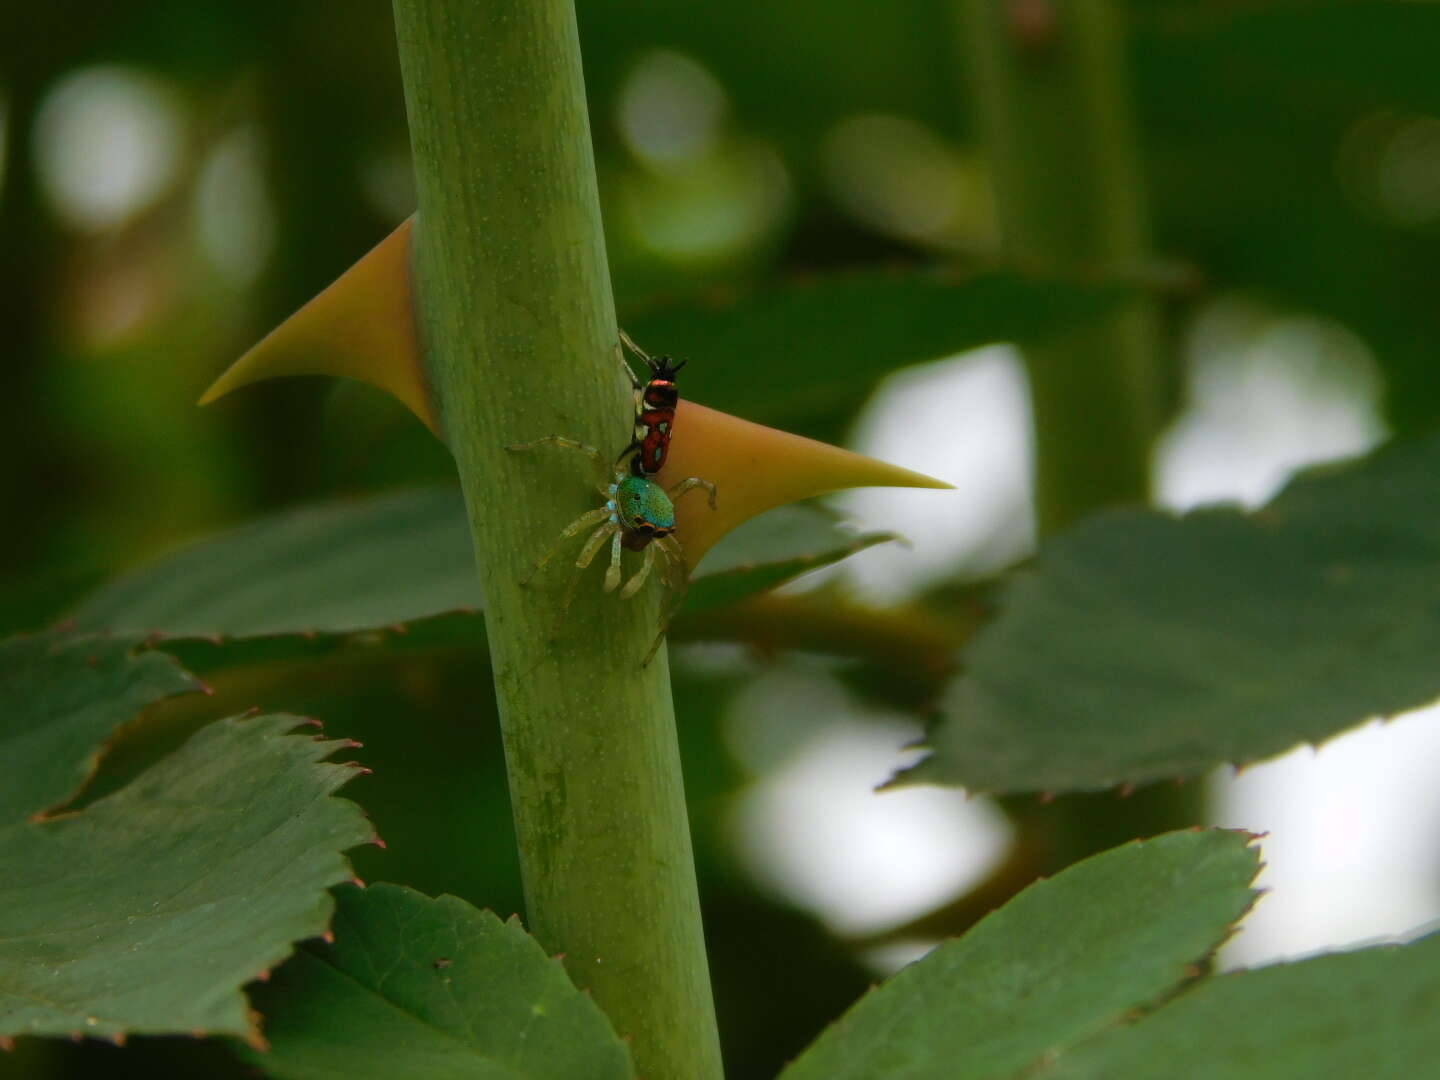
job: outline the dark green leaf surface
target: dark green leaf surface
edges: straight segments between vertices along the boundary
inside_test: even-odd
[[[1440,560],[1440,438],[1386,449],[1361,462],[1305,473],[1264,509],[1251,515],[1227,508],[1206,508],[1181,517],[1135,509],[1100,514],[1044,547],[1035,569],[1019,578],[1002,600],[1002,614],[965,653],[965,671],[944,695],[942,720],[930,738],[935,753],[901,779],[964,785],[980,791],[1075,791],[1195,775],[1223,763],[1247,763],[1330,737],[1370,717],[1424,705],[1440,694],[1440,597],[1434,580]]]
[[[241,987],[289,955],[293,942],[325,932],[333,904],[326,889],[351,874],[341,851],[373,838],[373,830],[355,805],[329,795],[354,774],[354,768],[320,761],[345,743],[284,734],[302,721],[286,715],[215,722],[124,789],[75,814],[0,830],[0,1035],[70,1033],[110,1038],[131,1033],[253,1033]],[[5,759],[6,775],[30,768],[29,760]]]
[[[1412,944],[1363,950],[1209,978],[1133,1026],[1105,1034],[1035,1074],[1036,1080],[1108,1080],[1113,1077],[1164,1077],[1168,1080],[1314,1080],[1321,1077],[1405,1080],[1436,1075],[1440,1045],[1440,933]]]
[[[112,638],[49,634],[15,637],[0,643],[0,824],[14,823],[57,806],[74,793],[96,765],[102,743],[144,708],[170,696],[199,689],[199,685],[171,658],[151,651],[135,655],[136,641]]]
[[[481,596],[459,491],[437,488],[286,512],[190,545],[97,592],[74,616],[81,628],[159,634],[179,638],[358,633],[481,607]],[[782,507],[744,524],[716,545],[692,582],[685,610],[702,611],[732,604],[886,539],[892,534],[855,535],[838,527],[830,516],[806,507]],[[482,639],[483,621],[449,618],[423,637]],[[306,643],[296,641],[295,651],[306,652]]]
[[[78,627],[190,637],[315,633],[347,633],[384,627],[443,612],[480,608],[482,600],[459,490],[439,488],[304,508],[274,515],[180,549],[101,590],[74,615]]]
[[[768,590],[812,570],[831,565],[859,551],[898,538],[892,533],[849,534],[825,513],[803,506],[783,506],[744,523],[725,537],[703,562],[703,571],[694,578],[684,604],[686,614],[697,614],[722,608]]]
[[[1054,1053],[1111,1027],[1133,1010],[1152,1004],[1184,982],[1251,905],[1258,862],[1246,833],[1192,830],[1125,845],[1078,863],[1050,880],[1034,884],[956,941],[942,945],[861,1000],[782,1074],[782,1080],[993,1080],[1021,1076]]]
[[[1305,101],[1329,102],[1346,101],[1358,106],[1381,105],[1440,111],[1440,84],[1433,67],[1434,50],[1440,46],[1440,13],[1427,5],[1387,0],[1358,4],[1350,0],[1313,0],[1305,3],[1278,3],[1246,8],[1203,7],[1166,27],[1163,14],[1157,21],[1152,46],[1169,60],[1186,64],[1178,77],[1203,75],[1232,90],[1237,84],[1250,91],[1289,95],[1281,107]]]
[[[423,1077],[427,1080],[619,1080],[633,1076],[629,1053],[594,1002],[575,988],[564,971],[515,921],[505,922],[450,895],[434,899],[404,887],[383,885],[336,890],[335,944],[302,950],[256,993],[271,1050],[254,1058],[270,1075],[285,1080],[389,1080],[396,1077]]]
[[[1103,312],[1126,294],[1122,288],[1089,286],[1005,272],[972,275],[933,269],[929,271],[872,271],[825,275],[740,296],[667,304],[626,317],[626,328],[645,349],[694,359],[681,376],[684,393],[696,401],[757,421],[813,432],[810,423],[821,419],[826,425],[858,408],[880,379],[906,365],[943,358],[963,350],[998,341],[1033,342]]]

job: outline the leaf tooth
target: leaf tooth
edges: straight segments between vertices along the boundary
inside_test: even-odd
[[[0,1051],[9,1052],[13,1051],[15,1047],[15,1041],[13,1037],[9,1036],[0,1036]]]
[[[333,930],[327,929],[321,933],[320,938],[327,944],[332,946],[335,942],[335,936]]]
[[[1056,797],[1056,793],[1052,791],[1044,791],[1039,794],[1038,799],[1041,804],[1045,805],[1053,802]]]
[[[271,1049],[270,1044],[261,1031],[259,1025],[263,1018],[258,1012],[251,1010],[249,1019],[251,1025],[250,1030],[243,1036],[245,1043],[258,1052],[265,1053]]]
[[[336,763],[343,768],[350,768],[356,771],[357,775],[369,775],[373,774],[373,769],[362,765],[356,761],[348,761],[346,762]]]
[[[366,884],[358,875],[352,875],[349,879],[350,883],[360,888],[364,888]]]
[[[1124,798],[1130,797],[1135,792],[1135,784],[1128,782],[1124,782],[1116,789],[1119,797]]]
[[[382,850],[388,850],[388,845],[380,835],[376,833],[369,842],[372,845]]]

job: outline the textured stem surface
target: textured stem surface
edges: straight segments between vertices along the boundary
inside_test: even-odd
[[[658,595],[651,589],[628,601],[600,594],[599,566],[590,568],[556,642],[549,638],[575,555],[555,559],[525,588],[518,581],[572,519],[598,505],[587,462],[557,449],[508,454],[503,447],[557,433],[615,454],[629,437],[630,391],[612,355],[616,328],[604,246],[572,0],[394,0],[418,186],[417,273],[427,366],[443,429],[456,460],[470,515],[481,579],[531,929],[549,950],[560,952],[578,985],[588,988],[632,1046],[641,1076],[713,1080],[721,1074],[665,655],[643,670],[639,663],[655,632]]]

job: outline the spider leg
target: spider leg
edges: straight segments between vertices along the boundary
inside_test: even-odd
[[[619,527],[613,520],[607,520],[596,529],[586,541],[576,562],[576,569],[572,574],[561,602],[551,634],[552,641],[559,634],[583,573],[607,538],[613,531],[617,536]]]
[[[627,333],[622,329],[617,328],[620,339],[626,347],[645,363],[647,367],[654,369],[654,362],[650,356],[631,339]]]
[[[713,482],[695,477],[689,477],[670,487],[667,492],[672,502],[678,501],[679,498],[696,488],[703,488],[707,490],[709,506],[713,511],[716,507],[717,491]]]
[[[642,564],[640,568],[625,585],[620,594],[621,599],[627,599],[631,597],[637,592],[647,579],[651,571],[657,564],[655,544],[653,542],[645,548]]]
[[[588,537],[577,558],[575,564],[576,568],[582,570],[588,567],[606,540],[613,532],[618,542],[619,534],[619,525],[612,519],[604,523]],[[606,508],[607,517],[611,512]]]
[[[608,476],[610,472],[609,465],[600,451],[588,445],[566,437],[552,434],[530,442],[506,445],[505,449],[514,452],[527,451],[549,446],[565,449],[584,454],[592,461],[600,475]]]
[[[610,563],[607,569],[604,581],[604,592],[613,592],[619,585],[622,572],[621,556],[622,546],[622,534],[617,525],[611,544]]]
[[[642,661],[641,666],[645,667],[650,664],[664,639],[671,621],[682,605],[688,586],[689,578],[682,550],[674,537],[663,537],[656,541],[662,551],[677,570],[678,581],[671,591],[671,595],[662,614],[657,635]]]
[[[597,523],[610,516],[611,512],[608,507],[602,507],[583,514],[564,529],[557,540],[541,559],[519,580],[522,585],[528,583],[541,568],[563,548],[568,540],[588,527]]]
[[[636,376],[626,359],[621,344],[617,342],[614,352],[618,362],[625,372],[633,388],[636,392],[638,402],[638,395],[643,389],[643,384]],[[633,349],[635,347],[623,330],[619,330],[620,337]]]
[[[666,567],[671,560],[667,553],[664,558],[656,558],[654,567],[656,574],[662,583],[667,589],[672,587],[673,583],[669,572]],[[662,555],[665,550],[661,547]]]
[[[678,594],[672,606],[677,607],[688,589],[689,579],[689,573],[683,550],[678,541],[674,536],[661,537],[657,542],[662,551],[673,566],[677,573],[675,584],[678,588]]]

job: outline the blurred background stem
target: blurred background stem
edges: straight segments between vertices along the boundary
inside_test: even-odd
[[[1152,260],[1147,209],[1131,93],[1122,8],[1112,0],[959,0],[961,57],[990,168],[1005,253],[1026,265],[1127,280],[1141,280]],[[1149,498],[1152,449],[1163,420],[1161,346],[1155,297],[1141,291],[1125,305],[1025,352],[1035,436],[1035,508],[1039,538],[1043,539],[1105,505],[1146,502]],[[1204,813],[1201,784],[1144,789],[1119,803],[1114,795],[1069,796],[1047,805],[1029,797],[1004,800],[1022,834],[1021,848],[1035,853],[1035,872],[1048,873],[1081,857],[1135,837],[1193,823]]]
[[[530,928],[548,950],[560,953],[577,985],[587,988],[630,1044],[641,1076],[712,1080],[721,1074],[665,652],[643,670],[639,664],[656,627],[656,596],[624,603],[601,594],[594,565],[555,641],[559,599],[573,569],[561,557],[527,589],[517,582],[572,518],[598,505],[587,460],[557,450],[511,455],[504,446],[560,433],[614,453],[629,431],[630,395],[614,356],[616,328],[572,0],[394,0],[395,19],[418,187],[418,281],[429,372],[467,502],[486,603],[486,617]]]
[[[1121,277],[1133,275],[1150,261],[1148,230],[1119,12],[1111,0],[962,0],[962,39],[970,89],[987,151],[1005,252],[1026,264]],[[1036,498],[1039,529],[1042,537],[1107,503],[1144,501],[1149,495],[1149,452],[1159,424],[1159,353],[1154,303],[1141,294],[1127,305],[1043,346],[1026,349],[1036,434]]]

